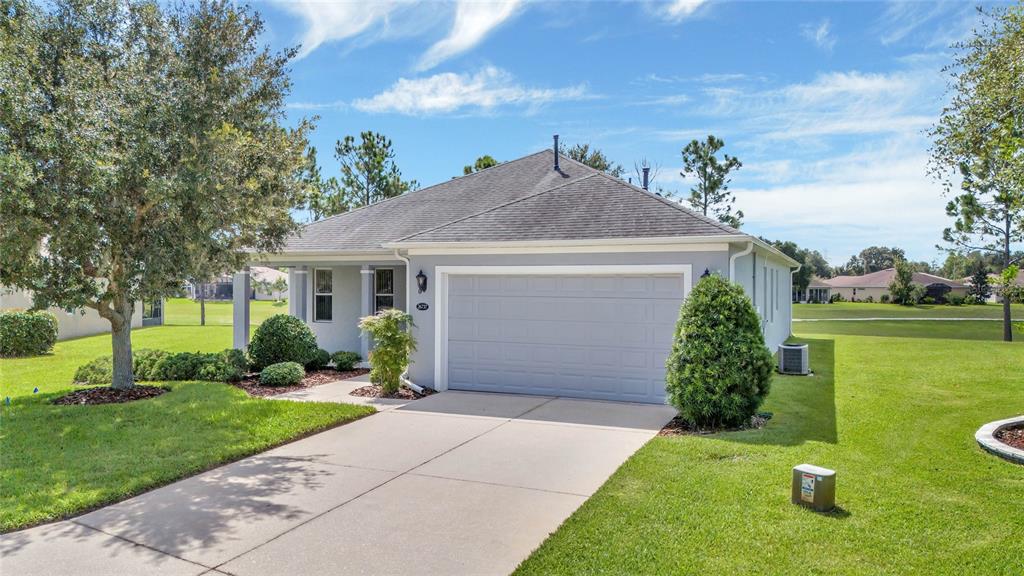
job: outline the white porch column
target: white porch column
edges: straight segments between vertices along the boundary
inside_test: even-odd
[[[360,269],[361,283],[361,317],[368,316],[373,313],[374,285],[373,287],[374,271],[370,266],[364,265]],[[368,360],[370,348],[369,336],[361,332],[360,336],[361,344],[361,354],[364,360]]]
[[[233,279],[233,347],[242,350],[247,349],[249,340],[250,318],[250,297],[251,293],[249,268],[247,267],[242,271],[236,272]]]
[[[289,277],[289,314],[302,320],[308,322],[307,308],[309,272],[307,266],[296,266],[291,269]]]

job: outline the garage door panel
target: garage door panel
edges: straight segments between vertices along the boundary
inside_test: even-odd
[[[664,367],[684,289],[681,277],[653,276],[452,276],[449,285],[448,358],[448,386],[455,389],[537,394],[660,403],[664,401]]]

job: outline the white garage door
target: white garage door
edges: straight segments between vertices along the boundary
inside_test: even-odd
[[[664,368],[685,288],[683,275],[451,275],[448,282],[447,375],[450,389],[561,396],[652,403],[664,403]]]

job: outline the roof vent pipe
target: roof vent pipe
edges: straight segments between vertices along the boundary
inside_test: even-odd
[[[642,186],[645,191],[649,189],[649,175],[650,167],[644,166],[642,171],[643,173]]]
[[[556,133],[553,137],[554,143],[554,168],[557,172],[559,169],[559,137]]]

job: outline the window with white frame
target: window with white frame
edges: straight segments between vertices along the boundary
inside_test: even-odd
[[[333,320],[333,278],[331,269],[314,269],[314,321],[321,322],[328,322]]]
[[[374,270],[375,278],[375,312],[395,307],[394,276],[394,270],[386,268],[378,268]]]

